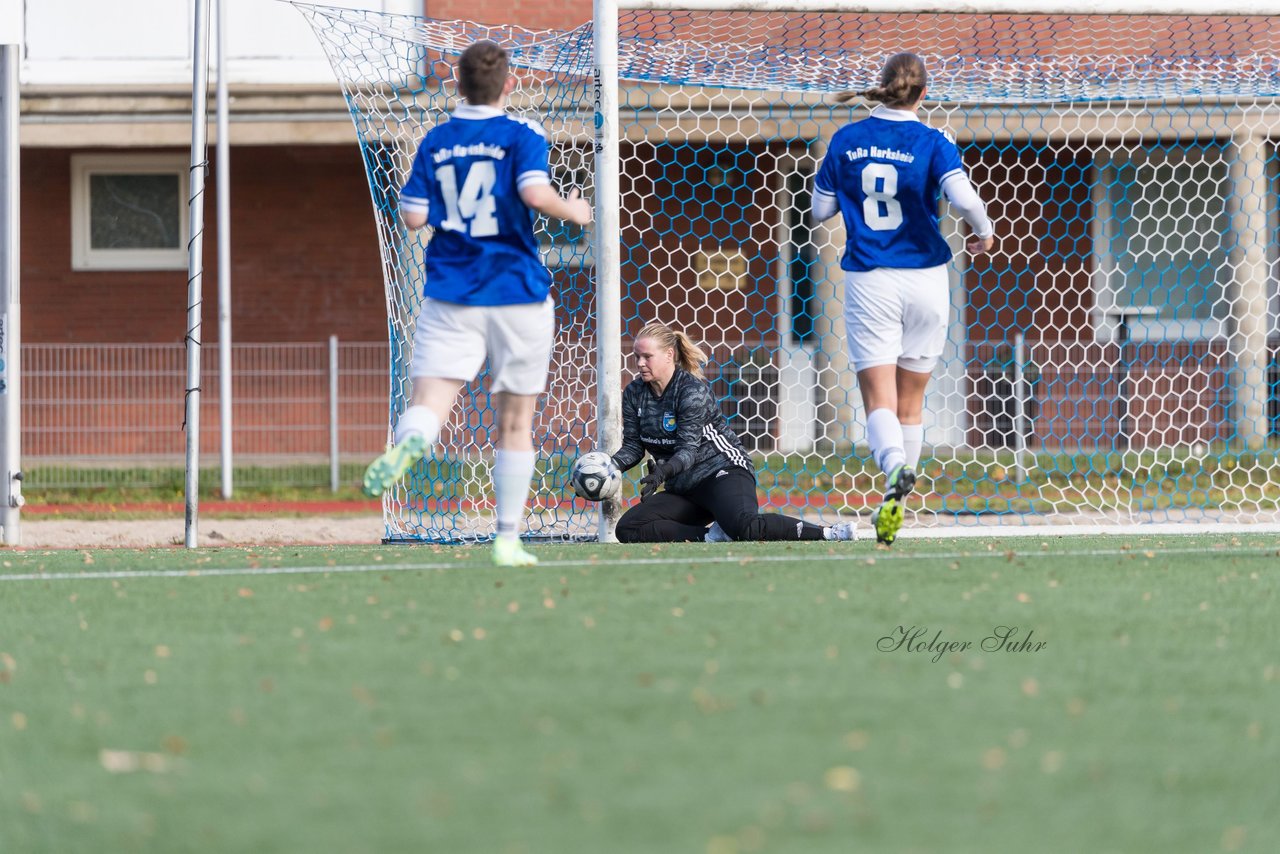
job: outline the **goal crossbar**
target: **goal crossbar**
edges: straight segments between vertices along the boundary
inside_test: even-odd
[[[616,8],[626,10],[725,12],[757,12],[883,14],[899,13],[910,14],[1068,15],[1075,16],[1098,15],[1153,16],[1265,16],[1280,15],[1280,3],[1263,0],[1195,0],[1191,2],[1162,2],[1158,0],[987,0],[869,0],[616,0]],[[598,4],[615,0],[597,0]]]

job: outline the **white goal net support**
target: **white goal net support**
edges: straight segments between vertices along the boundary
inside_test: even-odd
[[[874,86],[886,57],[905,49],[923,56],[932,76],[922,119],[952,133],[998,231],[993,253],[967,258],[961,225],[942,213],[950,242],[953,312],[946,352],[926,399],[924,474],[908,510],[913,527],[1106,530],[1189,522],[1258,527],[1280,523],[1280,308],[1277,236],[1280,231],[1280,19],[1213,2],[1194,4],[1217,15],[1034,14],[1035,4],[986,3],[992,12],[955,14],[895,3],[754,2],[746,12],[707,2],[630,2],[632,10],[599,0],[595,21],[567,31],[535,30],[299,5],[324,45],[346,94],[369,176],[386,280],[392,360],[389,416],[403,410],[409,389],[406,373],[428,235],[405,232],[396,197],[421,136],[455,106],[451,62],[470,42],[487,37],[509,48],[520,83],[510,109],[542,121],[552,139],[556,183],[581,187],[597,207],[597,224],[587,231],[543,223],[545,257],[554,275],[560,325],[551,378],[535,427],[540,460],[528,535],[569,539],[597,534],[597,509],[573,500],[566,473],[577,454],[616,441],[617,403],[633,334],[649,319],[671,323],[705,344],[724,411],[755,457],[763,502],[819,521],[870,512],[883,486],[865,447],[865,419],[843,336],[839,220],[814,229],[807,219],[814,174],[836,129],[867,114],[867,105],[837,105],[833,93]],[[484,377],[468,389],[439,450],[386,496],[387,540],[458,541],[491,532],[488,439],[494,424]],[[1153,3],[1110,7],[1148,12]]]

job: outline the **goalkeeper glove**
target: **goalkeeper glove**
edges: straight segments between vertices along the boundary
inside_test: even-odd
[[[640,479],[640,496],[642,501],[652,496],[671,474],[673,466],[669,461],[657,460],[650,464],[648,474]]]

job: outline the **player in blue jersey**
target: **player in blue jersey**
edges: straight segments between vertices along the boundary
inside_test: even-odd
[[[887,478],[884,499],[872,517],[879,543],[893,544],[903,523],[903,502],[914,487],[923,438],[924,392],[945,345],[950,305],[947,266],[952,254],[939,229],[938,202],[941,193],[967,222],[972,232],[965,246],[971,255],[991,250],[994,232],[984,205],[966,176],[958,149],[950,135],[921,123],[917,113],[927,91],[927,73],[921,58],[911,53],[898,53],[885,63],[878,88],[840,94],[841,102],[861,97],[878,103],[868,117],[845,126],[834,135],[815,180],[813,219],[820,223],[841,212],[848,240],[840,265],[845,272],[845,318],[847,338],[867,414],[868,440],[873,456]]]
[[[515,85],[506,51],[491,41],[479,41],[463,51],[456,65],[457,88],[463,100],[447,121],[431,129],[422,140],[400,199],[401,216],[408,229],[430,226],[434,231],[426,250],[424,298],[416,323],[411,371],[413,401],[396,422],[394,446],[368,467],[363,484],[366,493],[375,497],[396,483],[435,443],[461,389],[476,377],[488,356],[498,413],[497,438],[493,469],[497,524],[494,561],[503,566],[531,566],[538,561],[524,550],[518,538],[526,508],[536,459],[531,438],[536,397],[544,390],[554,335],[554,317],[550,274],[542,263],[534,230],[537,213],[583,225],[591,222],[592,210],[574,189],[563,199],[550,183],[547,135],[538,123],[506,114],[503,106]]]

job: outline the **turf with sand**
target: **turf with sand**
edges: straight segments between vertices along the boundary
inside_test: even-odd
[[[903,540],[891,552],[856,544],[631,547],[539,546],[542,565],[532,570],[495,570],[485,548],[358,547],[4,553],[0,583],[0,849],[5,852],[206,851],[528,852],[1169,851],[1271,850],[1280,827],[1274,770],[1280,766],[1280,613],[1280,537]],[[1020,650],[980,648],[999,626],[1017,627]]]

